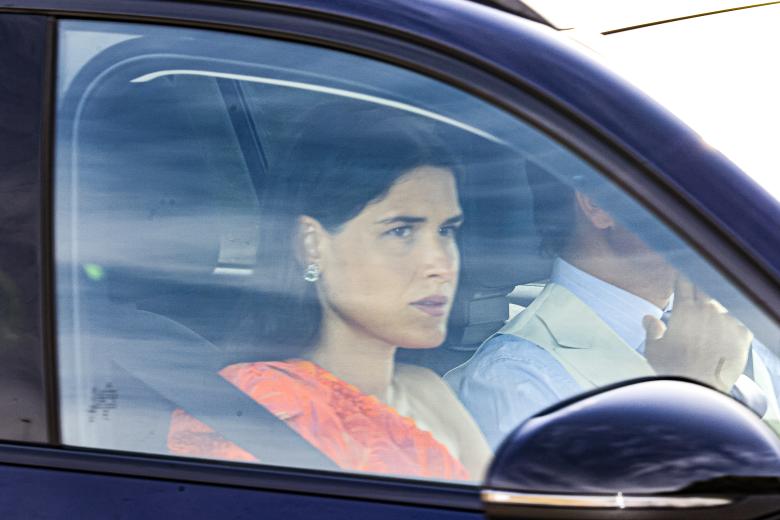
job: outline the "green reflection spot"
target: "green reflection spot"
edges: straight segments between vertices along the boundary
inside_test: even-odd
[[[99,265],[91,263],[87,263],[89,264],[84,264],[83,268],[88,278],[94,281],[99,281],[103,279],[105,275],[103,268]]]

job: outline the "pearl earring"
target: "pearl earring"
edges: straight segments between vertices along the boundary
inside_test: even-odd
[[[303,277],[305,281],[312,283],[316,282],[320,276],[320,271],[319,266],[315,263],[310,263],[307,267],[304,273]]]

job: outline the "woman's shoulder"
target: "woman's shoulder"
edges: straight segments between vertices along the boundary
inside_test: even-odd
[[[394,377],[394,384],[404,389],[413,390],[415,395],[432,400],[451,402],[452,401],[459,403],[457,398],[449,386],[439,375],[429,368],[416,365],[398,363],[395,368]]]
[[[446,382],[435,372],[425,367],[397,363],[395,370],[394,385],[394,398],[398,400],[394,405],[404,408],[403,412],[411,417],[422,427],[430,431],[449,448],[450,452],[461,460],[473,476],[481,476],[490,457],[490,451],[484,437],[473,419]]]
[[[398,363],[395,368],[393,383],[393,393],[395,397],[405,400],[409,400],[412,407],[417,408],[422,406],[427,414],[436,414],[440,419],[458,421],[461,416],[467,413],[461,402],[445,380],[432,370],[425,367]]]

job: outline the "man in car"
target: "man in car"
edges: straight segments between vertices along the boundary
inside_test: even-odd
[[[583,193],[571,189],[534,164],[528,167],[529,180],[534,188],[534,220],[542,239],[542,249],[555,257],[549,283],[532,304],[481,345],[471,360],[449,372],[445,377],[477,421],[494,448],[519,423],[548,406],[586,390],[637,377],[660,375],[675,375],[695,379],[739,398],[777,430],[780,422],[773,375],[778,373],[777,361],[764,346],[752,341],[752,334],[712,298],[698,290],[644,242]]]

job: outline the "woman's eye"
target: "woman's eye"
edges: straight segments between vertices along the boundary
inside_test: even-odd
[[[439,228],[439,233],[443,236],[452,237],[456,236],[459,229],[459,225],[449,225],[447,226],[443,226]]]
[[[412,231],[412,226],[406,225],[404,226],[400,226],[390,229],[385,234],[402,238],[409,237]]]

